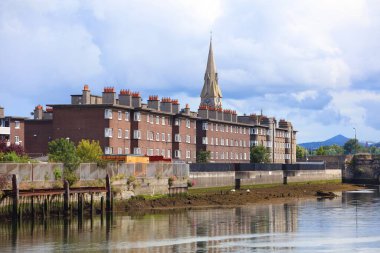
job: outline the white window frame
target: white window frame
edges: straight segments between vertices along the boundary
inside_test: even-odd
[[[122,111],[118,111],[118,120],[122,120]]]
[[[175,156],[175,158],[181,158],[181,151],[179,150],[175,150],[174,154]]]
[[[190,128],[191,127],[190,122],[190,120],[188,119],[186,119],[186,128]]]
[[[186,157],[187,159],[191,158],[191,154],[190,150],[186,150]]]
[[[122,129],[119,128],[118,131],[118,137],[119,139],[122,138]]]
[[[206,137],[202,137],[202,144],[207,145],[208,143],[208,138]]]
[[[112,119],[112,109],[105,109],[105,116],[104,114],[105,119]]]
[[[203,122],[202,125],[202,130],[208,130],[208,122]]]
[[[141,155],[141,148],[137,147],[135,147],[133,151],[133,154],[137,155]]]
[[[135,112],[134,115],[134,121],[141,121],[141,113],[139,112]]]
[[[130,113],[131,112],[127,111],[125,113],[125,121],[129,121],[130,119]]]
[[[141,139],[141,131],[139,130],[134,130],[133,134],[133,138],[136,139]]]
[[[113,136],[113,129],[111,128],[105,128],[105,137],[108,138],[112,138]]]
[[[20,129],[20,121],[15,121],[15,129]]]
[[[111,147],[105,147],[105,151],[103,152],[107,155],[109,155],[113,154],[113,148]]]
[[[125,139],[129,139],[130,138],[129,133],[129,129],[126,129],[125,132]]]
[[[175,134],[175,142],[181,142],[181,135],[179,134]]]

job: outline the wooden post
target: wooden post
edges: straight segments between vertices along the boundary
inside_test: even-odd
[[[70,214],[69,213],[70,208],[69,203],[70,193],[69,184],[67,180],[64,180],[64,215]]]
[[[100,203],[100,212],[102,216],[104,212],[104,196],[101,196]]]
[[[19,195],[19,190],[18,186],[17,177],[14,173],[12,176],[12,194],[13,202],[12,217],[17,219],[18,215],[18,211]]]
[[[83,195],[80,193],[78,193],[78,217],[81,218],[83,214]]]
[[[35,215],[34,200],[34,196],[31,196],[31,204],[30,202],[31,208],[31,213],[34,220]]]
[[[107,213],[108,211],[112,211],[111,199],[112,197],[111,187],[110,178],[108,174],[107,173],[106,180],[106,191],[107,189],[106,198],[106,209]]]
[[[240,190],[241,188],[241,179],[239,179],[235,178],[235,190]]]
[[[94,200],[93,193],[91,193],[90,198],[91,196],[90,201],[90,212],[91,216],[93,216],[94,206]]]

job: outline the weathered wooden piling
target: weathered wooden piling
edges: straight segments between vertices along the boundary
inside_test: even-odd
[[[19,190],[18,186],[17,177],[14,173],[12,176],[12,195],[13,201],[12,216],[13,218],[17,218],[18,216],[18,212],[19,194]]]
[[[104,196],[101,196],[100,203],[100,212],[102,216],[104,212]]]
[[[64,180],[64,215],[68,215],[70,210],[69,199],[70,201],[70,191],[69,184],[67,180]]]
[[[112,211],[112,199],[111,184],[109,175],[107,173],[106,178],[106,210],[107,212]]]

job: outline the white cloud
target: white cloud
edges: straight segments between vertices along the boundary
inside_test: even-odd
[[[287,1],[209,0],[204,1],[174,0],[165,1],[133,0],[88,1],[70,0],[66,1],[52,0],[5,0],[0,2],[0,104],[6,107],[8,114],[29,115],[31,105],[39,103],[69,103],[69,94],[79,92],[84,83],[89,83],[93,92],[100,93],[102,87],[108,85],[142,91],[144,98],[150,94],[178,97],[183,105],[189,103],[193,110],[197,110],[207,56],[209,31],[213,30],[214,52],[224,99],[224,106],[244,113],[259,112],[291,120],[299,131],[300,141],[320,139],[339,133],[350,135],[353,124],[359,129],[365,129],[362,136],[366,139],[378,139],[380,122],[373,120],[380,96],[380,15],[380,2],[373,0],[291,0]],[[10,99],[11,95],[18,98]]]

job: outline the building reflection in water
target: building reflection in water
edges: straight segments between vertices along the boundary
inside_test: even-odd
[[[67,219],[53,217],[43,220],[22,221],[15,227],[9,222],[1,222],[0,227],[0,252],[10,251],[17,252],[31,251],[60,252],[82,251],[107,252],[134,252],[219,252],[223,251],[220,245],[232,243],[231,250],[236,249],[236,242],[254,242],[273,241],[280,233],[289,233],[297,231],[297,215],[298,211],[296,205],[290,204],[281,204],[277,205],[251,206],[217,209],[203,209],[183,211],[170,211],[169,213],[138,216],[115,215],[101,218],[98,216],[93,219],[78,220],[77,218]]]

